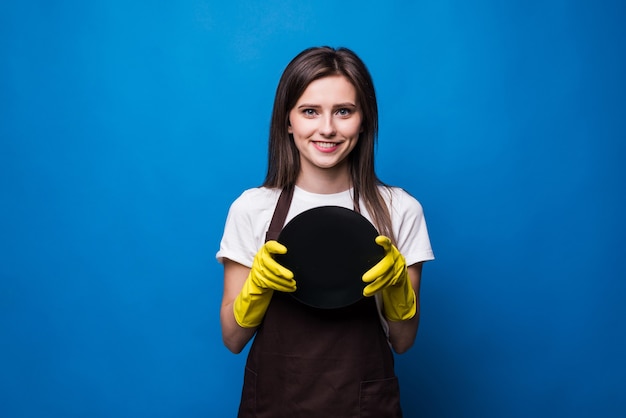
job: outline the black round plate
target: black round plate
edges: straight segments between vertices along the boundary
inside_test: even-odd
[[[353,304],[363,297],[362,292],[365,285],[361,276],[384,257],[384,249],[374,242],[379,234],[373,225],[364,217],[353,210],[336,206],[323,206],[306,211],[298,215],[285,225],[277,240],[287,248],[287,254],[276,256],[276,260],[294,273],[297,289],[292,296],[302,303],[318,308],[329,309],[341,308]]]

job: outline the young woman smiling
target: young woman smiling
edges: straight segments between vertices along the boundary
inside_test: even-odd
[[[392,349],[398,353],[407,351],[414,343],[419,321],[419,289],[423,262],[434,259],[421,205],[403,189],[384,185],[374,171],[374,150],[378,129],[378,112],[374,86],[367,68],[357,55],[345,48],[320,47],[304,50],[288,64],[278,84],[270,128],[268,169],[263,186],[247,190],[231,205],[217,258],[224,266],[224,292],[221,310],[221,321],[224,344],[237,354],[255,337],[247,359],[239,417],[351,417],[356,416],[401,417],[398,382],[394,372]],[[280,200],[287,199],[287,209],[283,209],[286,222],[302,212],[321,206],[338,206],[354,210],[372,222],[380,235],[375,242],[384,249],[384,258],[363,275],[364,288],[362,300],[344,309],[329,311],[306,307],[287,295],[296,289],[297,277],[274,259],[275,255],[287,253],[289,249],[266,236]],[[338,258],[342,254],[327,254]]]

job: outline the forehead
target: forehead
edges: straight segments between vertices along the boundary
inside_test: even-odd
[[[356,104],[357,92],[353,84],[343,75],[334,75],[325,77],[312,81],[306,88],[298,100],[298,103],[313,101],[318,102],[321,104],[325,103],[342,102],[352,102]]]

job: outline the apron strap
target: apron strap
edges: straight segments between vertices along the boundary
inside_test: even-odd
[[[286,186],[281,192],[268,230],[266,233],[265,241],[273,240],[277,240],[285,222],[291,203],[294,192],[294,186]]]

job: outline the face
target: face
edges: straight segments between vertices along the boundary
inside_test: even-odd
[[[294,142],[300,154],[301,174],[321,170],[326,171],[333,170],[348,173],[347,157],[356,145],[361,130],[362,112],[358,106],[356,90],[352,84],[342,75],[321,78],[310,83],[289,114],[290,125],[288,130],[293,136]]]

